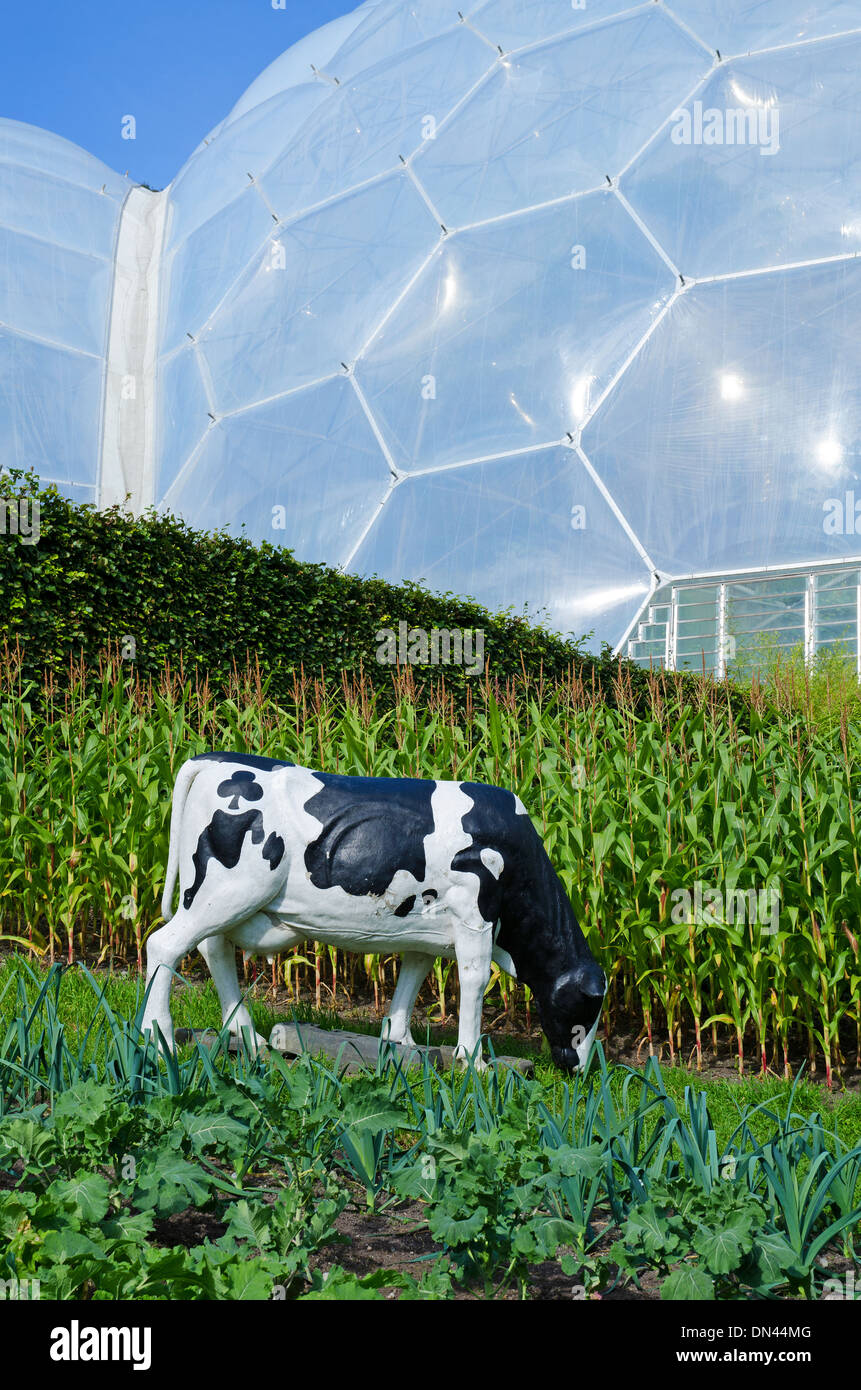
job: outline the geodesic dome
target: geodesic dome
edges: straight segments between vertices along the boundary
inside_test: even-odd
[[[102,412],[117,231],[130,182],[63,138],[17,122],[0,120],[0,467],[31,469],[78,501],[95,501],[99,478]]]
[[[130,489],[137,506],[153,500],[203,527],[223,526],[291,547],[298,557],[474,596],[488,606],[542,609],[553,627],[619,643],[675,579],[848,560],[859,555],[851,494],[858,460],[859,379],[861,6],[856,0],[664,0],[626,7],[623,0],[489,0],[462,10],[444,0],[379,0],[316,32],[275,61],[192,157],[164,195],[131,191],[118,238],[133,288],[112,314],[102,455],[88,465],[104,500]],[[133,403],[123,401],[119,384],[130,375],[143,383]]]

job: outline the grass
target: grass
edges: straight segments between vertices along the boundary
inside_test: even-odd
[[[791,1098],[793,1109],[800,1117],[817,1118],[849,1148],[861,1143],[861,1094],[834,1094],[800,1077],[794,1084],[778,1078],[735,1080],[701,1078],[682,1067],[661,1066],[661,1073],[667,1094],[681,1107],[688,1089],[705,1096],[719,1146],[726,1144],[739,1123],[739,1114],[766,1103],[769,1110],[784,1111]],[[91,1028],[101,1010],[93,976],[77,965],[64,970],[58,998],[59,1020],[76,1046],[91,1034],[83,1056],[98,1067],[104,1064],[107,1042]],[[0,957],[0,1037],[17,1018],[16,991],[20,982],[31,1005],[37,999],[40,984],[48,977],[48,966],[31,966],[21,954]],[[200,983],[174,983],[172,1009],[176,1028],[221,1029],[221,1015],[217,994],[211,980]],[[143,999],[143,984],[135,972],[100,972],[96,982],[104,991],[105,1002],[118,1018],[133,1020]],[[550,1060],[521,1040],[506,1040],[494,1049],[497,1053],[532,1057],[535,1061],[535,1077],[552,1108],[563,1106],[566,1080]],[[374,1021],[303,1003],[293,1007],[288,1018],[327,1030],[345,1030],[379,1037],[380,1025]],[[282,1017],[250,992],[247,999],[255,1026],[265,1037]],[[752,1133],[764,1143],[772,1130],[766,1115],[754,1115],[750,1121]],[[458,1035],[451,1029],[431,1028],[430,1044],[456,1043]],[[611,1089],[619,1100],[625,1073],[621,1069],[613,1073]],[[180,1047],[179,1056],[188,1057],[192,1048]]]

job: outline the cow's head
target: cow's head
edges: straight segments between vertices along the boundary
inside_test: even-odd
[[[585,1066],[596,1033],[607,983],[604,972],[594,959],[590,957],[557,978],[541,1009],[542,1027],[550,1045],[553,1062],[563,1070],[572,1071]]]

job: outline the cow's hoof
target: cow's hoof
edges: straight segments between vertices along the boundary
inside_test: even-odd
[[[468,1070],[471,1061],[476,1072],[481,1073],[485,1072],[489,1069],[489,1065],[484,1059],[481,1054],[478,1054],[472,1059],[465,1049],[458,1049],[455,1054],[454,1058],[454,1062],[458,1069],[465,1071]]]
[[[272,1028],[268,1042],[268,1047],[280,1053],[289,1053],[291,1050],[290,1044],[292,1039],[288,1031],[288,1025],[284,1024],[275,1024]]]
[[[244,1049],[249,1050],[254,1054],[266,1054],[270,1047],[270,1042],[255,1031],[252,1038],[249,1034],[249,1029],[242,1032],[231,1031],[231,1042],[235,1044],[237,1051]]]

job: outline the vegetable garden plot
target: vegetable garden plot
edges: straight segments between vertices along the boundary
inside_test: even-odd
[[[569,1084],[506,1074],[436,1073],[429,1065],[408,1072],[380,1057],[377,1068],[347,1079],[307,1055],[290,1066],[280,1058],[252,1060],[197,1046],[161,1063],[128,1021],[116,1017],[92,976],[93,1006],[88,1028],[65,1028],[62,971],[56,966],[43,981],[21,970],[9,974],[0,1002],[0,1263],[5,1278],[54,1299],[484,1298],[528,1294],[534,1269],[554,1261],[568,1281],[565,1295],[593,1296],[645,1281],[666,1299],[817,1298],[834,1275],[854,1272],[861,1205],[861,1145],[846,1143],[838,1124],[796,1108],[793,1088],[782,1102],[740,1108],[736,1123],[719,1137],[702,1096],[688,1087],[681,1106],[670,1096],[654,1060],[643,1073],[607,1066],[600,1051],[590,1073]],[[384,1214],[425,1232],[432,1258],[418,1257],[413,1268],[384,1268],[359,1277],[339,1263],[339,1220],[350,1211],[354,1230]]]

